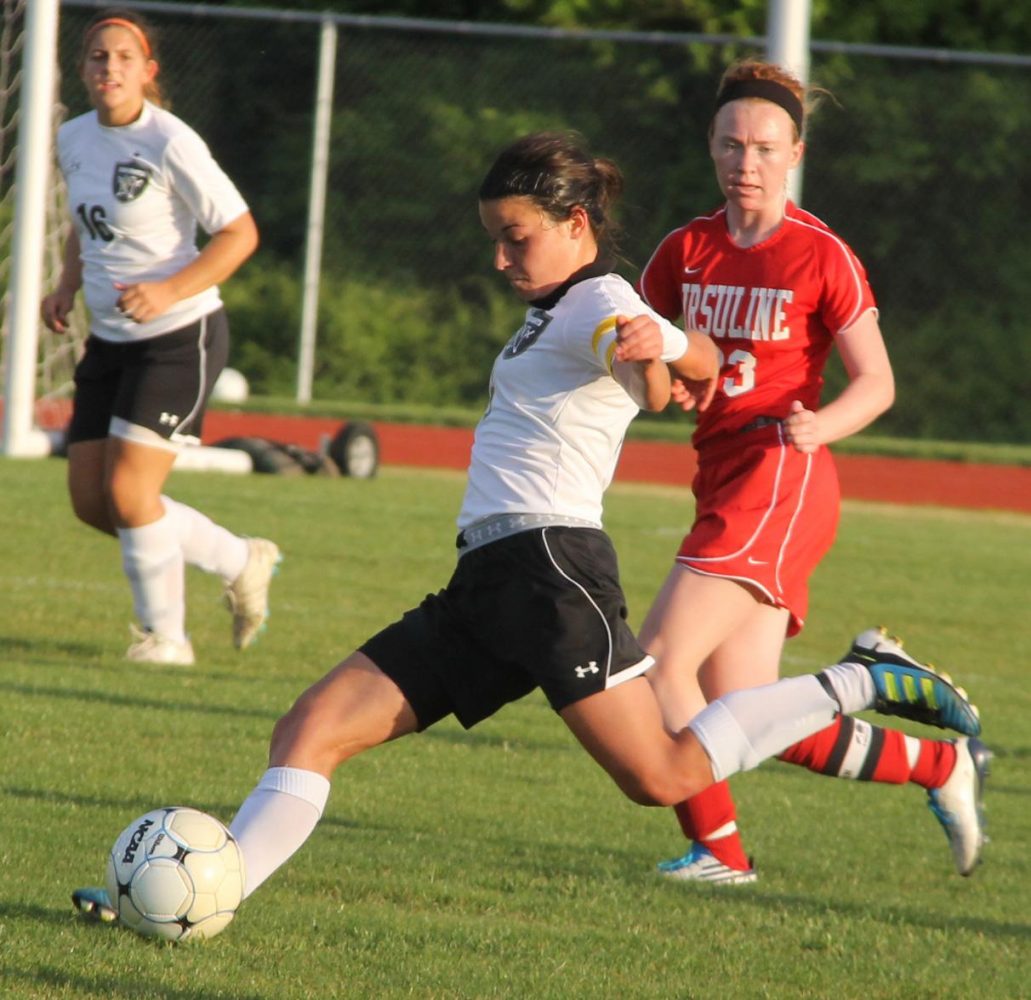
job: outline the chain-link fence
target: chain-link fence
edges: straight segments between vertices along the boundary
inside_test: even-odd
[[[338,34],[315,372],[315,398],[464,404],[481,402],[488,365],[521,309],[491,270],[489,245],[479,226],[474,192],[495,151],[518,135],[539,128],[574,128],[623,167],[628,184],[621,215],[628,276],[633,277],[664,233],[720,201],[705,141],[715,88],[725,64],[737,57],[762,54],[762,40],[602,33],[568,33],[336,16]],[[846,238],[867,266],[899,381],[899,402],[877,429],[908,436],[1017,441],[1031,438],[1031,279],[1031,181],[1023,159],[1031,137],[1031,60],[944,53],[912,53],[814,43],[810,77],[829,92],[810,125],[802,202]],[[234,362],[259,390],[293,394],[309,191],[320,20],[312,15],[137,3],[159,32],[161,79],[175,111],[199,131],[250,202],[263,236],[260,253],[224,287],[234,332]],[[99,5],[73,0],[62,5],[60,33],[61,100],[71,116],[87,109],[76,66],[84,26]]]

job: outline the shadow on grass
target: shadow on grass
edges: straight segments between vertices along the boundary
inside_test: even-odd
[[[707,889],[696,886],[693,890],[702,889],[711,898],[718,899],[722,907],[758,910],[774,910],[779,913],[790,912],[795,920],[805,915],[816,917],[834,916],[840,919],[863,920],[875,918],[880,925],[892,928],[909,927],[949,933],[964,933],[979,937],[984,936],[1008,937],[1018,941],[1031,941],[1031,924],[993,920],[980,913],[965,916],[961,913],[946,913],[908,908],[901,906],[857,902],[835,901],[798,894],[774,892],[748,892],[731,895],[726,892],[726,887],[712,886]]]
[[[139,1000],[144,997],[156,1000],[210,1000],[212,993],[212,983],[195,987],[175,988],[155,977],[149,980],[135,972],[132,976],[91,975],[75,975],[50,967],[42,967],[31,970],[4,969],[5,979],[14,983],[20,982],[25,990],[33,989],[38,996],[48,995],[44,990],[53,995],[72,995],[85,997],[126,998],[130,1000]],[[232,1000],[268,1000],[265,994],[231,992],[220,986],[217,995]],[[155,946],[168,947],[156,941]],[[16,985],[13,996],[19,996]]]
[[[57,790],[6,786],[3,790],[4,795],[19,799],[60,806],[71,806],[92,809],[112,809],[129,813],[135,816],[158,807],[152,801],[134,797],[119,798],[77,794]],[[229,815],[235,812],[239,804],[182,802],[184,803],[166,803],[170,805],[187,805],[215,816]]]
[[[27,696],[39,696],[77,702],[97,703],[112,706],[185,712],[206,715],[238,717],[276,721],[282,713],[278,710],[260,710],[227,705],[217,705],[201,702],[173,701],[167,698],[151,698],[98,692],[94,690],[8,683],[0,683],[0,691]],[[198,675],[190,673],[190,679],[195,680]]]
[[[35,661],[55,657],[94,660],[103,656],[104,647],[98,643],[88,643],[51,639],[29,639],[20,637],[0,636],[0,656],[25,660],[30,657]]]
[[[71,806],[90,809],[110,809],[137,816],[157,807],[152,800],[144,800],[137,797],[116,798],[77,794],[49,789],[3,786],[0,790],[5,796],[59,806]],[[200,802],[191,801],[164,804],[189,806],[217,817],[228,817],[234,815],[239,807],[239,802],[230,803]],[[396,830],[394,826],[385,825],[379,826],[365,822],[353,821],[331,816],[324,816],[319,823],[320,828],[333,827],[348,829],[367,829]],[[0,916],[4,912],[0,904]]]

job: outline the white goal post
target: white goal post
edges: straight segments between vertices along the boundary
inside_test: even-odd
[[[24,46],[15,182],[15,213],[12,238],[8,295],[8,330],[5,347],[5,390],[2,453],[10,457],[37,457],[50,452],[50,437],[34,425],[35,385],[46,217],[46,202],[51,170],[51,120],[57,59],[58,0],[31,0],[26,8]]]

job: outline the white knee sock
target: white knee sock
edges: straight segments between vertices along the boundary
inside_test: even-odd
[[[844,662],[825,668],[818,676],[822,678],[825,687],[831,688],[843,714],[850,715],[869,708],[874,704],[876,693],[873,678],[869,670],[859,664]]]
[[[235,580],[243,570],[248,557],[248,543],[246,539],[230,532],[199,511],[166,496],[161,497],[166,513],[176,529],[185,562],[207,572],[217,574],[229,582]]]
[[[228,828],[239,843],[245,864],[245,897],[249,895],[294,854],[313,832],[324,810],[330,788],[329,780],[315,772],[289,767],[272,767],[267,770],[255,788],[241,806]]]
[[[709,756],[715,781],[720,781],[737,772],[753,768],[766,759],[776,755],[805,737],[831,724],[836,713],[842,710],[837,700],[827,692],[814,674],[780,680],[769,685],[732,692],[711,703],[690,722],[688,727],[698,739]],[[870,677],[864,667],[844,663],[838,667],[855,669]],[[874,700],[871,683],[870,703]]]
[[[141,625],[167,638],[180,642],[185,641],[185,588],[183,555],[173,526],[167,515],[143,527],[117,529],[122,554],[123,568],[132,589],[135,614]]]

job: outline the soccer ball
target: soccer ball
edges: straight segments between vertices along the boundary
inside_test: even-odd
[[[245,376],[236,369],[226,367],[221,371],[212,389],[211,398],[212,402],[235,403],[241,403],[246,401],[249,395],[249,384]]]
[[[121,923],[143,935],[177,941],[212,937],[229,925],[244,894],[244,862],[236,841],[222,823],[206,813],[187,807],[168,807],[150,811],[130,824],[116,840],[109,855],[106,874],[107,891]]]

